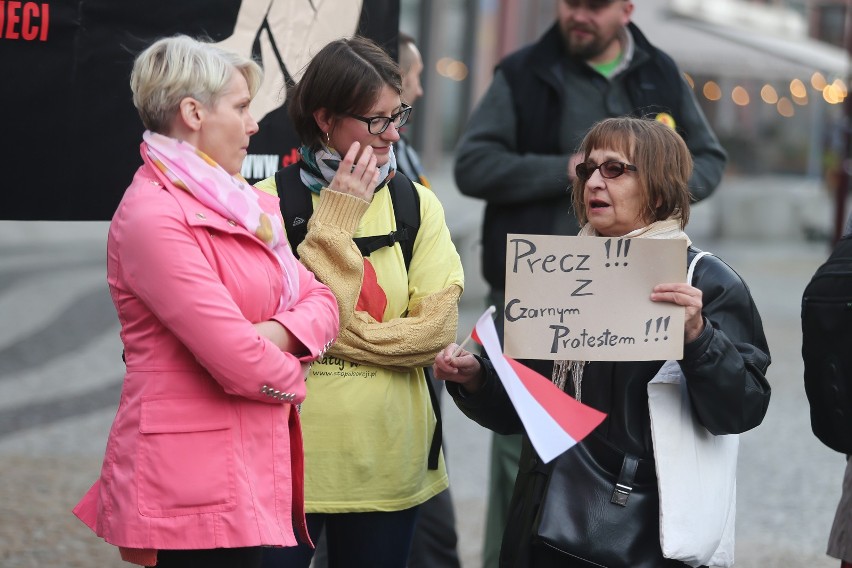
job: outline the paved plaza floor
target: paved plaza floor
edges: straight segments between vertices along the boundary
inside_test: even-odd
[[[107,292],[104,273],[105,223],[32,223],[0,222],[0,491],[0,565],[4,568],[44,568],[123,567],[115,549],[99,540],[69,512],[97,475],[107,433],[116,408],[123,368],[117,322]],[[806,281],[828,252],[825,244],[791,240],[699,240],[694,244],[719,255],[741,273],[750,286],[763,317],[773,359],[769,374],[774,393],[765,422],[742,436],[738,480],[737,567],[836,567],[839,563],[823,554],[839,491],[845,458],[820,445],[810,432],[800,356],[799,301]],[[464,568],[479,568],[485,509],[490,433],[463,417],[446,396],[444,402],[444,430]],[[467,274],[467,289],[461,303],[460,337],[466,336],[483,307],[485,288],[478,274],[477,237],[481,211],[478,203],[436,188],[448,211],[448,221],[459,246]]]

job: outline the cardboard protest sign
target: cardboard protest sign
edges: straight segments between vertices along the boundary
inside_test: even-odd
[[[686,277],[686,240],[674,240],[528,235],[508,234],[504,339],[504,354],[515,358],[555,360],[610,361],[682,359],[685,309],[670,303],[652,302],[649,298],[654,285],[669,282],[684,282]]]

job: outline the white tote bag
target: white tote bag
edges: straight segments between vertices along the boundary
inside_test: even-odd
[[[661,547],[665,557],[682,561],[694,567],[702,565],[728,567],[734,564],[734,536],[736,501],[736,473],[739,435],[714,436],[695,419],[683,375],[678,362],[669,360],[648,385],[649,407],[660,502],[660,521]],[[687,281],[691,282],[694,268],[702,253],[690,264]]]

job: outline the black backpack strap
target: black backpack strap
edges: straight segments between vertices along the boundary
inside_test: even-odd
[[[442,443],[442,420],[440,404],[440,400],[435,386],[434,386],[431,367],[425,367],[424,372],[433,410],[436,418],[436,422],[429,450],[428,457],[427,466],[429,470],[437,470],[439,462],[439,455]]]
[[[373,252],[387,246],[392,247],[396,242],[400,243],[407,272],[413,256],[414,243],[420,226],[420,198],[416,188],[411,180],[398,171],[388,184],[397,229],[386,235],[357,238],[353,239],[363,256],[368,256]],[[288,241],[294,254],[298,257],[296,250],[307,234],[308,221],[313,213],[313,205],[310,190],[301,182],[299,162],[275,172],[275,180]],[[432,405],[436,418],[436,423],[428,455],[428,468],[433,471],[438,469],[440,451],[442,443],[442,420],[439,400],[431,379],[431,368],[425,367],[424,371]]]
[[[403,174],[398,171],[389,184],[397,230],[396,233],[402,233],[406,238],[399,240],[405,262],[406,271],[408,271],[413,255],[414,244],[420,225],[420,200],[418,191],[411,180]],[[424,367],[424,373],[436,422],[429,450],[427,464],[429,470],[438,470],[440,452],[442,444],[442,417],[439,397],[433,382],[431,367]]]
[[[388,184],[397,229],[387,235],[354,239],[364,257],[385,246],[392,246],[399,241],[404,259],[406,271],[408,271],[413,255],[414,244],[420,225],[420,199],[419,194],[412,181],[398,170]],[[432,381],[432,372],[430,367],[424,367],[424,373],[436,422],[428,454],[427,467],[431,470],[437,470],[442,442],[442,418],[439,398]]]
[[[420,200],[418,191],[411,180],[401,172],[397,172],[389,184],[398,233],[401,229],[406,234],[407,240],[399,240],[405,262],[406,271],[409,267],[413,256],[414,245],[421,221],[420,214]]]
[[[307,233],[308,223],[313,211],[313,204],[310,190],[302,182],[300,175],[300,161],[275,172],[275,181],[278,194],[280,207],[283,218],[288,241],[294,255],[298,258],[297,248],[304,239]]]
[[[388,184],[387,188],[392,202],[396,226],[396,230],[386,235],[363,237],[353,239],[363,256],[368,256],[373,252],[384,247],[392,247],[396,242],[400,243],[407,271],[413,256],[414,243],[420,224],[420,208],[419,195],[412,181],[398,170]]]

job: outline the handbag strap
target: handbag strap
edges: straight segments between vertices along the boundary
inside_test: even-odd
[[[621,470],[611,497],[611,503],[624,507],[627,503],[629,497],[632,490],[635,477],[639,462],[638,458],[630,454],[624,454]],[[691,284],[695,268],[699,260],[710,253],[706,251],[700,251],[692,260],[689,264],[686,281]]]
[[[638,467],[639,463],[639,459],[635,456],[625,453],[624,456],[620,473],[611,497],[611,503],[624,507],[626,506],[628,499],[633,489],[633,485]],[[700,251],[689,264],[687,275],[687,282],[691,284],[695,268],[699,260],[710,253],[705,251]]]
[[[689,265],[686,282],[692,285],[693,274],[696,266],[699,260],[705,256],[713,254],[712,253],[705,251],[698,252]]]
[[[611,503],[625,507],[628,499],[633,489],[634,480],[639,463],[639,458],[630,454],[624,454],[621,470],[611,498]]]

